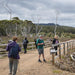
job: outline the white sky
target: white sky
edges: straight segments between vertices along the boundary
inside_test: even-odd
[[[8,11],[4,8],[6,8],[6,4],[8,4],[8,7],[11,8],[12,12],[12,17],[19,17],[20,19],[27,20],[25,19],[30,20],[37,23],[39,19],[40,24],[41,23],[55,23],[56,21],[56,13],[58,17],[57,23],[61,25],[64,25],[71,26],[75,27],[75,0],[0,0],[0,20],[6,19],[10,19],[10,17]]]

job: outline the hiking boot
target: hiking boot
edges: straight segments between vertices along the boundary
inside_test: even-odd
[[[10,75],[12,75],[12,73],[7,74]]]
[[[38,62],[42,62],[39,58]]]
[[[47,60],[43,59],[44,62],[47,62],[45,61]]]

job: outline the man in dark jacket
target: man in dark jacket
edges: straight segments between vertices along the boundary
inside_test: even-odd
[[[13,38],[13,42],[9,43],[6,49],[8,51],[9,63],[9,67],[10,71],[9,75],[17,75],[16,74],[19,61],[20,58],[19,53],[21,50],[21,49],[17,43],[17,37],[15,35]],[[15,48],[17,48],[18,53],[14,56],[17,56],[15,58],[11,56],[11,51],[14,46],[14,51],[15,50],[17,50]],[[13,70],[13,74],[12,73]],[[14,54],[15,54],[15,53],[14,52]]]
[[[26,51],[27,47],[28,42],[29,43],[27,39],[27,38],[26,36],[23,42],[24,52],[25,53],[27,53],[27,49]]]

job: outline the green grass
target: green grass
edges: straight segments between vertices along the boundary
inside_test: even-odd
[[[63,72],[60,70],[53,70],[53,73],[59,74]]]
[[[60,57],[63,59],[66,57],[62,56]]]

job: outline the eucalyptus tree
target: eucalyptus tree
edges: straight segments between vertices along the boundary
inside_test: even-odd
[[[31,18],[34,22],[34,24],[37,20],[37,24],[35,24],[35,30],[36,38],[42,30],[42,26],[39,25],[39,23],[41,19],[41,17],[39,17],[38,15],[34,17],[32,16]]]
[[[12,19],[14,25],[13,25],[14,27],[13,29],[16,29],[14,30],[15,32],[14,32],[14,35],[18,36],[18,34],[21,34],[21,31],[20,32],[21,28],[20,27],[21,24],[23,23],[22,22],[18,17],[14,17]],[[14,26],[15,25],[15,26]]]

